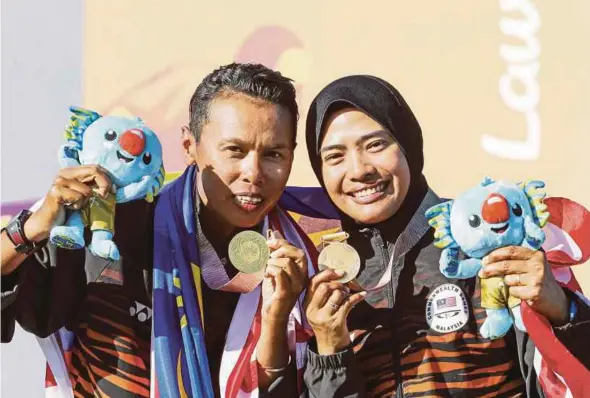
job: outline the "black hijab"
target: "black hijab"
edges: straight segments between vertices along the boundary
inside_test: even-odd
[[[306,139],[308,152],[311,164],[320,184],[324,186],[321,173],[321,158],[319,152],[321,146],[323,129],[324,124],[334,112],[345,107],[353,107],[365,113],[384,127],[399,144],[407,160],[410,170],[411,181],[407,195],[399,210],[389,219],[371,227],[376,227],[386,234],[389,239],[397,237],[409,222],[412,216],[419,206],[428,189],[426,181],[422,174],[424,162],[423,153],[423,144],[421,127],[410,108],[399,92],[387,82],[377,77],[365,75],[355,75],[341,78],[331,83],[322,90],[313,101],[308,112],[306,124]],[[340,211],[344,227],[360,226]]]

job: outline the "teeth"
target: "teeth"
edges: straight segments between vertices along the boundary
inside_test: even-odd
[[[382,183],[375,187],[368,189],[366,189],[359,191],[353,193],[353,196],[358,198],[367,196],[373,194],[377,192],[382,192],[384,189],[386,184]]]
[[[236,196],[237,200],[245,204],[258,204],[262,202],[262,198],[250,196]]]

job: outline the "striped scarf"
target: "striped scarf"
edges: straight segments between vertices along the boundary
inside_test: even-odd
[[[231,280],[226,273],[219,259],[205,242],[199,238],[198,225],[194,212],[194,182],[197,168],[191,167],[161,193],[156,209],[154,227],[154,266],[152,355],[152,377],[151,396],[156,397],[214,397],[203,332],[203,312],[211,309],[203,306],[201,285],[203,280],[212,289],[222,290],[241,293],[227,336],[219,376],[220,392],[223,397],[258,397],[258,368],[255,357],[255,348],[261,332],[261,303],[266,299],[261,288],[262,275],[245,275],[240,273]],[[287,213],[276,207],[264,220],[263,235],[269,227],[280,232],[285,239],[306,251],[310,276],[315,273],[315,248]],[[302,295],[291,312],[288,324],[288,339],[291,358],[295,361],[300,378],[305,364],[306,342],[310,334],[305,332],[309,327],[304,318],[303,299]]]

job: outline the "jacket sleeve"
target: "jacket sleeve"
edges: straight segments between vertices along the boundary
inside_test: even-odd
[[[1,337],[1,342],[7,342],[11,341],[14,334],[15,324],[14,316],[12,312],[16,298],[18,271],[16,271],[10,274],[2,276],[0,284],[1,290],[1,296],[0,300],[1,306],[1,313],[0,311],[1,319],[0,325],[1,331],[0,335]]]
[[[340,398],[340,397],[359,398],[365,396],[364,382],[354,354],[352,348],[350,347],[343,351],[332,355],[321,355],[317,354],[314,344],[310,344],[308,348],[308,355],[307,364],[304,375],[304,380],[309,398],[331,397]]]
[[[588,349],[588,336],[590,336],[590,306],[585,298],[567,289],[563,289],[570,301],[574,303],[577,308],[575,315],[571,321],[562,326],[553,328],[555,335],[566,347],[586,368],[590,370],[590,349]]]
[[[564,289],[567,296],[576,303],[578,310],[574,318],[569,322],[562,326],[553,328],[554,334],[579,361],[588,369],[590,354],[587,348],[587,337],[590,332],[590,308],[583,298],[568,290]],[[541,386],[538,375],[534,366],[534,362],[536,346],[528,334],[515,329],[519,361],[522,375],[525,381],[527,392],[527,396],[531,397],[536,396],[542,397],[547,396]]]
[[[260,390],[259,395],[262,398],[296,398],[299,396],[297,382],[297,372],[294,363],[291,363],[284,373],[277,378],[269,387],[267,391]]]
[[[11,274],[2,276],[2,331],[1,342],[9,342],[13,337],[15,321],[19,323],[23,329],[34,334],[39,337],[46,337],[70,323],[76,315],[78,306],[85,294],[86,282],[86,275],[84,265],[85,254],[83,250],[72,251],[59,250],[48,244],[45,248],[30,256]]]

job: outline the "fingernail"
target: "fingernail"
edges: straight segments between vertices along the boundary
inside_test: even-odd
[[[363,291],[359,293],[361,295],[359,296],[365,297],[369,294],[368,293],[367,291]]]
[[[342,270],[335,270],[334,272],[337,276],[341,277],[345,275],[346,272]]]
[[[484,257],[483,257],[481,262],[482,262],[483,265],[487,265],[489,260],[489,258],[490,257],[486,256]]]

